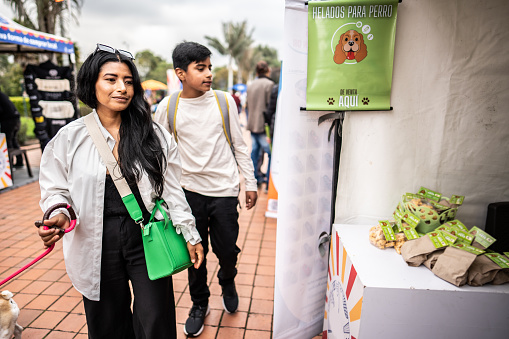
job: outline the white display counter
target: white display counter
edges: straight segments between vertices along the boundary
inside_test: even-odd
[[[464,286],[457,287],[439,278],[424,266],[410,268],[393,248],[382,250],[370,244],[368,234],[372,225],[349,225],[335,224],[331,237],[331,242],[323,339],[356,339],[387,338],[396,339],[463,338],[509,338],[509,284],[495,286],[490,284],[479,287]]]

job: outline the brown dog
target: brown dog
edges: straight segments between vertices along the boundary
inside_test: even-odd
[[[20,310],[15,301],[12,299],[13,295],[10,291],[4,290],[0,295],[0,339],[12,339],[14,335],[14,339],[21,339],[21,332],[23,329],[17,322]]]
[[[358,62],[362,61],[367,55],[367,47],[364,42],[362,34],[354,30],[349,30],[343,34],[342,34],[336,47],[334,55],[334,62],[338,64],[342,64],[346,60],[354,60],[354,59]]]

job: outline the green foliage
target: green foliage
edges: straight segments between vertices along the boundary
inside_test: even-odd
[[[135,58],[135,62],[142,81],[149,80],[149,79],[156,80],[166,83],[167,79],[166,70],[172,68],[172,65],[165,60],[161,57],[156,55],[151,51],[147,49],[140,52],[136,53]]]
[[[164,60],[157,64],[155,68],[150,70],[147,74],[145,80],[150,80],[148,79],[156,80],[162,82],[166,84],[167,82],[167,70],[173,68],[173,66],[171,63],[167,63]]]
[[[255,49],[260,52],[261,58],[261,60],[265,60],[269,65],[272,68],[276,67],[280,67],[280,61],[278,57],[278,53],[276,49],[268,46],[258,45]]]
[[[248,50],[253,42],[252,36],[254,29],[249,30],[248,27],[247,20],[239,23],[228,22],[223,24],[223,28],[224,42],[217,38],[208,36],[204,36],[210,46],[217,50],[222,55],[229,56],[230,60],[235,60],[237,66],[240,71],[237,76],[237,82],[242,82],[241,76],[242,72],[243,64],[242,60],[245,54],[246,50]],[[231,72],[231,62],[229,65]]]
[[[216,67],[213,69],[213,73],[212,88],[216,90],[221,90],[226,91],[227,89],[228,75],[228,71],[227,67]]]
[[[89,107],[82,102],[80,100],[79,103],[80,116],[85,116],[92,112],[92,108]]]
[[[15,21],[26,27],[53,34],[57,33],[55,28],[60,27],[59,35],[66,36],[68,32],[65,31],[70,23],[64,23],[69,16],[69,7],[67,1],[63,2],[55,2],[55,0],[4,0],[5,3],[10,4],[16,16]],[[84,0],[72,0],[71,15],[77,23],[77,14],[80,13]]]
[[[18,111],[23,118],[23,116],[27,117],[31,117],[29,99],[25,97],[25,98],[21,96],[13,96],[11,97],[10,98],[11,102],[13,103]]]
[[[23,117],[22,115],[21,120],[21,124],[20,129],[17,135],[18,143],[21,145],[25,145],[26,141],[31,139],[35,139],[34,128],[35,130],[35,123],[31,117]]]
[[[0,88],[6,95],[11,96],[21,95],[22,91],[23,73],[23,69],[19,64],[11,63],[7,55],[2,54],[0,57]]]

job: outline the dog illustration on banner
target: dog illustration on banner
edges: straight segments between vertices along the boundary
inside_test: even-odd
[[[337,45],[336,46],[334,54],[334,63],[341,64],[345,62],[345,60],[355,60],[358,62],[362,61],[367,55],[367,47],[364,41],[363,35],[355,30],[349,30],[342,34]]]

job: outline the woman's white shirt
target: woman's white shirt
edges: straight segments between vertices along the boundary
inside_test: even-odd
[[[76,228],[63,237],[63,251],[67,272],[75,288],[90,300],[100,300],[100,277],[106,168],[88,132],[83,119],[79,119],[63,127],[46,146],[41,159],[39,179],[41,194],[40,205],[43,211],[57,203],[68,203],[73,207],[78,218]],[[195,226],[195,221],[180,185],[181,165],[176,144],[172,136],[161,126],[153,126],[161,141],[167,160],[163,193],[162,197],[168,205],[166,210],[178,232],[183,234],[185,239],[194,245],[202,240]],[[147,175],[143,172],[138,187],[144,204],[148,211],[152,211],[156,195]],[[112,150],[116,141],[103,126],[94,109],[93,114],[109,146]],[[162,219],[162,215],[158,212],[155,217]],[[67,214],[65,209],[54,213],[63,212]]]

